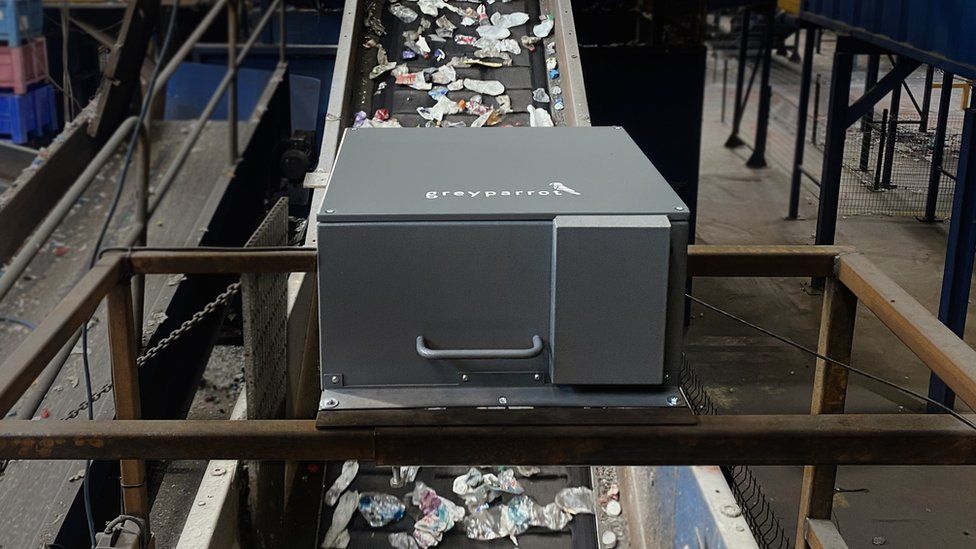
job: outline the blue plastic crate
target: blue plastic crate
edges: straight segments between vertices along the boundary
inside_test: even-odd
[[[52,87],[46,84],[32,87],[26,94],[0,93],[0,135],[8,136],[14,143],[21,144],[26,142],[32,137],[38,137],[48,131],[54,131],[58,129],[55,95]]]
[[[0,41],[5,41],[12,46],[18,46],[24,41],[42,34],[43,26],[43,6],[41,0],[0,0]]]

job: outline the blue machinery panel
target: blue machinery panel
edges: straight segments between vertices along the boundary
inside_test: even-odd
[[[976,11],[971,0],[804,0],[799,18],[823,27],[848,33],[859,39],[969,78],[976,78],[976,36],[971,30],[976,27]]]

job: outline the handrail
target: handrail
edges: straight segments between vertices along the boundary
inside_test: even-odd
[[[29,264],[53,233],[94,179],[101,169],[114,155],[116,150],[131,133],[132,129],[138,121],[138,117],[132,116],[123,121],[94,158],[40,225],[23,245],[0,278],[0,302],[21,277]],[[148,155],[148,149],[145,145],[146,136],[143,137],[142,155]],[[143,186],[148,185],[148,180],[141,182]],[[148,158],[142,160],[148,163]]]

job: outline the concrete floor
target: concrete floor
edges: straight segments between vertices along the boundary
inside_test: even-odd
[[[840,469],[833,518],[850,547],[976,547],[976,467],[844,467]],[[730,127],[720,122],[721,75],[716,83],[706,85],[697,240],[703,244],[812,244],[816,221],[817,189],[808,183],[801,194],[800,221],[785,221],[790,175],[772,160],[788,151],[770,150],[770,167],[755,171],[744,166],[750,152],[746,147],[731,151],[723,146]],[[687,343],[689,360],[722,413],[808,413],[814,359],[695,305]],[[841,218],[836,243],[855,246],[934,313],[937,309],[948,225],[926,225],[909,218],[867,216]],[[694,295],[809,346],[816,346],[821,297],[808,289],[805,279],[703,279],[695,282]],[[854,365],[924,394],[928,384],[928,369],[862,307],[855,336]],[[794,536],[801,474],[800,467],[765,467],[756,470],[788,534]],[[919,402],[893,390],[852,376],[847,411],[888,413],[923,409]],[[793,146],[788,129],[773,123],[770,147]],[[976,345],[976,307],[971,307],[967,342]],[[792,81],[784,64],[773,63],[774,81]],[[787,87],[776,91],[791,94]]]

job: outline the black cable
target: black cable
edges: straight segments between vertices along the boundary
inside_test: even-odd
[[[147,86],[148,93],[143,99],[138,118],[131,135],[117,181],[113,198],[99,233],[89,261],[89,270],[93,267],[99,255],[99,249],[106,235],[110,223],[119,204],[125,181],[145,119],[154,98],[154,89],[172,38],[176,25],[179,0],[174,0],[172,6],[165,36],[157,57],[157,62]],[[87,320],[82,329],[82,353],[88,420],[94,420],[93,404],[94,400],[88,351],[88,327]],[[87,524],[92,548],[96,547],[95,528],[89,484],[91,460],[86,460],[85,475],[83,482],[83,495]]]
[[[742,324],[795,348],[861,376],[867,378],[931,404],[941,409],[976,431],[976,424],[961,414],[937,401],[897,384],[860,369],[823,355],[814,350],[780,335],[774,333],[737,316],[705,302],[686,293],[686,297],[704,307]]]

